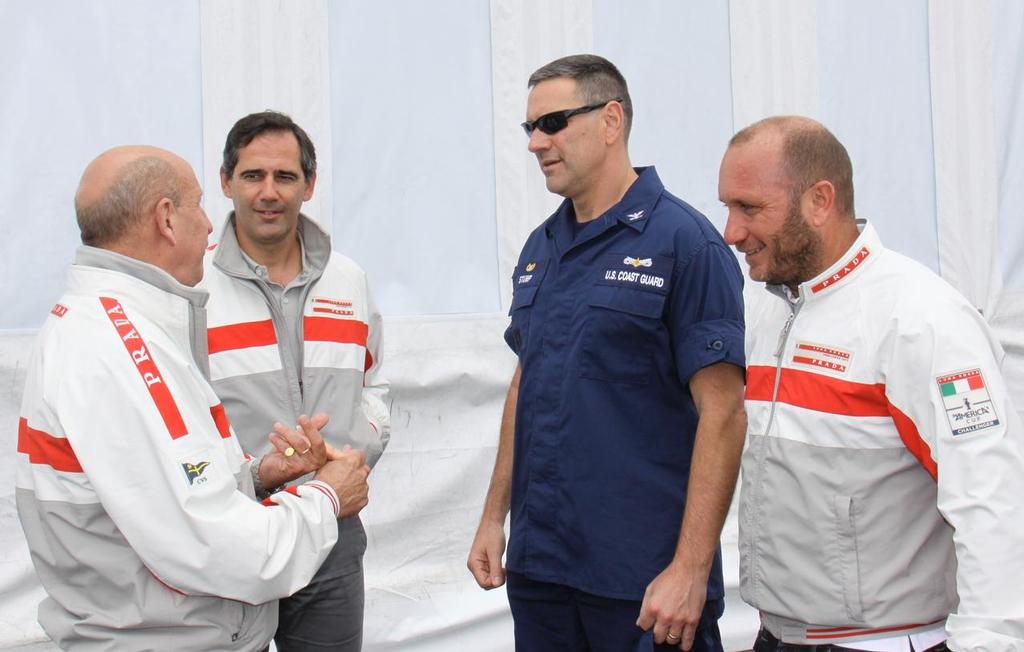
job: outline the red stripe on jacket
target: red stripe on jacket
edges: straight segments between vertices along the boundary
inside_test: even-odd
[[[830,414],[859,417],[887,416],[891,418],[903,443],[907,449],[933,478],[937,478],[937,465],[926,442],[922,438],[913,420],[888,400],[884,384],[856,383],[802,370],[783,368],[780,375],[780,384],[777,400],[782,403]],[[771,401],[775,384],[776,367],[762,366],[748,366],[745,399],[755,401]]]
[[[305,341],[320,341],[347,344],[356,344],[365,348],[367,345],[368,327],[366,323],[356,320],[340,319],[325,317],[305,316],[303,320]],[[373,363],[373,357],[367,348],[364,363],[364,371],[370,368]]]
[[[225,351],[278,344],[272,320],[263,320],[215,327],[208,329],[208,351],[210,355]],[[341,319],[313,316],[303,316],[303,341],[317,341],[347,344],[356,344],[365,348],[367,344],[368,324],[357,320]],[[372,366],[372,355],[367,350],[364,370]]]
[[[281,489],[277,493],[289,493],[298,497],[299,497],[298,491],[298,487],[294,485],[288,485]],[[261,501],[262,506],[278,506],[278,503],[274,500],[273,495],[271,495]]]
[[[208,339],[208,353],[212,355],[224,351],[263,346],[277,344],[277,339],[272,320],[246,322],[210,328],[207,333]]]
[[[211,406],[210,411],[219,433],[222,438],[226,439],[231,437],[231,429],[229,420],[222,402],[214,406]]]
[[[872,629],[862,628],[849,628],[839,627],[835,628],[807,629],[806,636],[807,640],[834,639],[839,639],[870,634],[876,634],[896,632],[919,628],[940,623],[945,619],[940,619],[930,623],[926,623],[892,626]]]
[[[305,341],[320,341],[357,344],[364,347],[367,345],[368,325],[362,321],[346,319],[339,319],[327,317],[305,316],[303,320]]]
[[[58,471],[69,472],[84,472],[69,442],[66,438],[55,437],[43,431],[29,427],[26,418],[22,417],[19,421],[17,451],[29,455],[30,463],[47,465]]]
[[[932,477],[937,480],[937,465],[926,442],[922,439],[918,430],[912,419],[890,402],[889,406],[891,415],[901,438],[906,448],[919,462]]]
[[[107,297],[100,297],[100,301],[125,346],[126,350],[145,384],[172,438],[176,439],[188,433],[175,401],[146,345],[132,323],[125,314],[123,308],[117,300]]]
[[[780,377],[780,384],[777,400],[783,403],[831,414],[862,417],[879,416],[890,416],[888,401],[885,394],[885,385],[860,383],[833,378],[807,371],[783,368]],[[747,380],[746,399],[751,400],[772,401],[776,368],[767,366],[752,366],[747,368]]]

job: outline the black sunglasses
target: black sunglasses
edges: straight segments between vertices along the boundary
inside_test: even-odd
[[[521,125],[527,136],[531,136],[535,128],[538,129],[544,133],[550,135],[557,133],[566,127],[570,118],[576,115],[587,113],[602,108],[612,101],[622,102],[621,99],[615,98],[600,103],[589,105],[574,109],[553,112],[543,115],[532,121],[523,122]]]

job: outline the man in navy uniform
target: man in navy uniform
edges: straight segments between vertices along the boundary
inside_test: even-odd
[[[633,113],[626,82],[614,65],[595,55],[576,55],[553,61],[531,75],[525,128],[550,190],[566,199],[527,239],[513,276],[514,292],[506,341],[520,358],[506,400],[495,470],[467,565],[483,589],[504,584],[505,515],[512,511],[507,561],[507,591],[514,619],[517,649],[534,651],[691,649],[722,650],[716,619],[723,613],[723,585],[718,539],[733,493],[744,434],[742,277],[735,259],[706,217],[666,191],[653,168],[632,168],[626,147]]]

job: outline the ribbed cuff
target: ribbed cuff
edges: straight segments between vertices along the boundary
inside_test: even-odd
[[[312,480],[305,483],[301,486],[311,488],[322,492],[327,496],[331,503],[336,517],[340,516],[340,500],[335,491],[330,485],[322,481],[316,480]]]

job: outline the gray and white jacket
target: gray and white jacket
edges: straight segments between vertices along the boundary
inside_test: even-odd
[[[302,414],[326,413],[331,418],[322,435],[336,448],[347,444],[364,451],[371,468],[379,459],[390,437],[390,417],[387,402],[388,384],[381,373],[382,318],[370,295],[365,273],[354,261],[331,250],[329,237],[315,222],[300,214],[304,257],[310,279],[302,288],[301,300],[303,308],[298,351],[293,351],[285,320],[265,280],[257,276],[243,256],[236,237],[233,213],[224,225],[219,242],[206,257],[204,278],[200,286],[211,293],[207,306],[209,358],[212,385],[222,401],[244,447],[255,452],[270,451],[267,423],[292,421]],[[295,370],[292,359],[302,360],[301,369]]]
[[[910,633],[946,624],[950,650],[996,652],[1024,649],[1024,429],[1000,374],[1003,352],[979,313],[957,292],[928,269],[884,247],[870,224],[863,224],[859,239],[832,267],[799,287],[798,300],[777,286],[752,301],[747,313],[747,381],[748,445],[743,457],[739,523],[741,596],[761,611],[763,624],[782,641],[811,644],[838,643]]]
[[[108,251],[82,247],[68,275],[68,289],[51,311],[30,357],[19,426],[16,495],[18,511],[37,573],[48,595],[39,606],[39,624],[61,648],[79,650],[258,650],[269,643],[277,624],[277,600],[306,585],[337,539],[337,495],[320,481],[305,484],[262,505],[254,500],[249,456],[244,454],[203,371],[203,292],[184,287],[160,269]]]

